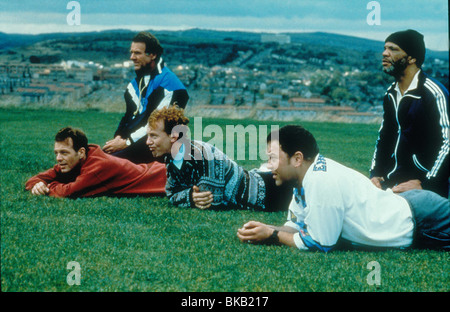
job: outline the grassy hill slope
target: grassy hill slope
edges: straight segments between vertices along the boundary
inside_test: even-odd
[[[299,251],[289,247],[240,244],[236,236],[237,229],[251,219],[279,225],[287,218],[284,212],[269,213],[248,211],[225,211],[182,209],[171,206],[166,198],[116,198],[104,197],[73,200],[44,197],[34,197],[24,190],[24,183],[31,176],[54,165],[53,138],[56,131],[64,126],[70,125],[84,129],[92,143],[101,145],[111,137],[121,115],[91,111],[77,112],[14,109],[0,111],[1,242],[1,287],[4,292],[49,292],[71,291],[94,292],[104,291],[171,292],[223,292],[378,291],[449,291],[449,253],[428,251],[338,252],[327,254]],[[369,166],[378,127],[370,125],[314,123],[304,123],[315,134],[324,155],[347,164],[366,174]],[[67,284],[67,263],[77,261],[81,268],[81,284],[72,286]],[[381,267],[381,286],[368,285],[367,278],[371,270],[366,267],[371,261],[377,261]],[[226,120],[204,120],[202,125],[217,124],[224,130],[227,124],[248,123]],[[239,162],[248,169],[259,166],[260,161]],[[179,302],[166,302],[175,305]]]

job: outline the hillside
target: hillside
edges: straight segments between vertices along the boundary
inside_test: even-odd
[[[92,59],[92,55],[99,60],[115,62],[127,58],[129,43],[135,32],[127,30],[110,30],[110,31],[75,33],[56,33],[32,35],[0,33],[0,61],[21,60],[27,60],[31,54],[38,52],[51,56],[50,61],[70,58],[75,59]],[[235,31],[218,31],[198,29],[192,29],[181,31],[152,31],[167,47],[175,46],[184,50],[190,47],[199,48],[215,45],[217,47],[239,45],[237,46],[260,44],[262,33]],[[319,46],[326,50],[337,48],[360,53],[369,52],[381,52],[383,43],[379,41],[322,32],[313,32],[311,33],[289,33],[292,44],[300,44],[308,46]],[[428,50],[427,57],[432,58],[449,59],[448,53]]]
[[[164,49],[163,57],[167,66],[175,72],[188,89],[191,106],[197,106],[201,113],[210,112],[212,118],[225,115],[253,116],[256,109],[263,115],[260,119],[275,118],[297,118],[311,120],[345,119],[360,122],[364,120],[377,120],[382,112],[381,99],[387,87],[392,81],[392,77],[382,73],[380,62],[383,42],[322,32],[309,33],[269,34],[235,31],[215,31],[199,29],[191,29],[183,31],[151,31],[158,37]],[[20,105],[31,102],[77,109],[94,108],[110,111],[123,111],[123,88],[135,74],[128,61],[130,43],[135,33],[128,30],[112,30],[103,32],[45,34],[37,35],[0,34],[0,105]],[[422,70],[440,81],[448,88],[448,53],[429,51]]]

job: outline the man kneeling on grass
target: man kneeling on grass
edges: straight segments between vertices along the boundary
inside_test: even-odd
[[[127,160],[115,157],[104,153],[98,145],[89,144],[86,136],[81,130],[69,127],[61,129],[56,135],[54,150],[57,163],[54,167],[29,179],[26,183],[26,190],[30,190],[33,195],[47,195],[57,197],[82,197],[106,195],[133,195],[163,194],[166,181],[166,175],[164,165],[156,162],[137,165]]]
[[[287,210],[292,193],[292,187],[286,186],[276,186],[269,172],[259,172],[255,170],[248,171],[239,166],[220,150],[208,143],[188,139],[186,134],[188,130],[187,126],[189,119],[184,116],[184,110],[174,106],[154,111],[149,117],[147,144],[154,157],[164,157],[166,165],[167,175],[166,193],[172,204],[183,207],[195,207],[204,209],[212,207],[230,209],[252,209],[266,211]]]
[[[244,243],[281,243],[304,250],[330,251],[339,248],[363,249],[396,248],[405,249],[409,247],[450,250],[450,207],[449,200],[430,191],[422,190],[413,190],[398,194],[393,193],[391,189],[382,190],[374,186],[368,178],[357,172],[319,154],[318,146],[312,134],[300,126],[285,126],[276,133],[271,133],[268,138],[268,165],[278,186],[287,183],[295,183],[294,198],[289,208],[288,221],[281,228],[254,221],[247,222],[237,233],[238,238]]]

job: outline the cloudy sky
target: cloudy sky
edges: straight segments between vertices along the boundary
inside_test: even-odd
[[[395,31],[413,28],[424,34],[427,48],[442,51],[448,51],[449,43],[448,4],[447,0],[307,0],[136,0],[132,1],[116,0],[78,0],[79,8],[79,25],[72,25],[75,21],[76,8],[71,5],[71,0],[0,0],[0,32],[32,34],[54,32],[79,32],[123,28],[134,30],[163,29],[186,29],[195,27],[208,29],[264,31],[271,32],[305,32],[322,31],[350,35],[378,40],[384,40],[386,36]]]

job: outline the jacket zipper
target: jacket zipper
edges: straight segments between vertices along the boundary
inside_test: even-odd
[[[396,171],[397,167],[398,160],[397,157],[397,152],[400,140],[401,128],[401,126],[398,119],[398,112],[401,100],[405,98],[406,97],[410,97],[418,99],[420,99],[420,97],[410,94],[405,94],[400,100],[398,104],[397,104],[395,99],[391,92],[389,95],[392,99],[396,112],[396,119],[398,126],[398,136],[397,141],[393,155],[395,159],[395,165],[393,169],[390,173],[387,174],[387,178],[389,179],[392,174]]]
[[[398,118],[398,113],[399,103],[397,104],[392,94],[390,92],[389,95],[392,99],[396,113],[396,118],[398,126],[398,133],[397,141],[393,155],[395,160],[395,165],[392,171],[387,174],[387,178],[389,179],[391,175],[392,174],[396,171],[397,167],[397,151],[400,139],[401,127]]]

